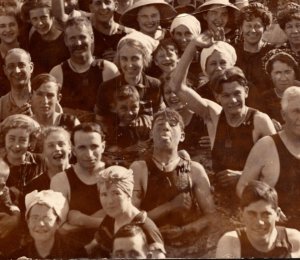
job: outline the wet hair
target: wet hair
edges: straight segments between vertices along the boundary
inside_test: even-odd
[[[44,128],[41,133],[40,138],[39,138],[42,144],[44,144],[45,140],[53,133],[62,133],[66,138],[66,140],[69,144],[71,147],[71,136],[69,132],[62,127],[56,126],[51,126]]]
[[[120,41],[120,43],[118,45],[117,50],[114,61],[118,68],[120,68],[120,51],[123,47],[127,45],[128,46],[134,48],[141,54],[142,54],[144,68],[147,68],[151,63],[151,55],[148,51],[147,49],[140,41],[129,38],[127,38]]]
[[[300,5],[291,2],[287,5],[286,9],[279,12],[278,12],[277,16],[277,20],[279,25],[282,30],[285,30],[285,27],[287,23],[294,19],[300,20]]]
[[[184,130],[184,123],[182,118],[180,114],[175,110],[171,108],[167,107],[165,109],[161,110],[159,110],[155,115],[154,113],[152,124],[152,129],[154,125],[156,121],[156,120],[162,116],[167,119],[170,118],[175,119],[179,124],[183,132]]]
[[[118,89],[117,89],[115,94],[114,96],[114,100],[116,104],[118,101],[122,101],[126,100],[131,99],[135,101],[140,101],[140,96],[137,90],[134,86],[130,85],[125,85]]]
[[[133,237],[139,235],[141,236],[146,246],[147,244],[147,239],[145,234],[143,230],[139,225],[135,224],[127,224],[123,226],[117,231],[113,238],[114,240],[118,238],[128,238]]]
[[[287,108],[290,101],[296,98],[299,98],[300,96],[300,87],[295,86],[291,86],[285,90],[281,99],[281,107],[282,111],[285,111]]]
[[[4,58],[4,62],[6,63],[6,59],[9,55],[13,53],[16,54],[20,55],[25,54],[23,55],[27,56],[29,64],[31,61],[31,57],[30,53],[23,49],[19,48],[15,48],[8,50],[8,51],[5,56]]]
[[[34,9],[41,8],[48,8],[49,10],[49,14],[52,18],[53,16],[52,9],[52,5],[51,0],[26,0],[22,6],[21,9],[21,14],[24,20],[25,19],[26,21],[30,21],[30,11]]]
[[[216,71],[212,76],[210,83],[210,87],[214,92],[218,94],[222,93],[223,89],[223,84],[226,83],[237,82],[242,86],[246,88],[248,84],[247,80],[243,72],[240,68],[236,67],[232,67],[221,71]]]
[[[74,127],[72,132],[71,135],[71,142],[74,146],[75,145],[74,140],[75,133],[81,131],[87,133],[94,133],[92,132],[98,133],[101,137],[102,143],[104,140],[105,136],[99,124],[91,122],[86,122],[81,124],[80,124]]]
[[[78,16],[80,17],[75,17],[69,18],[66,22],[64,28],[65,36],[66,38],[66,32],[67,28],[74,26],[81,28],[82,27],[86,27],[88,31],[88,32],[93,39],[94,37],[94,35],[92,26],[90,20],[84,16]]]
[[[162,40],[161,40],[155,50],[153,51],[152,56],[154,58],[160,50],[164,50],[166,51],[170,50],[171,45],[172,46],[174,51],[178,56],[179,54],[179,49],[177,45],[173,39],[171,38],[166,38]]]
[[[268,7],[260,3],[252,3],[247,6],[243,7],[240,11],[237,16],[236,23],[238,25],[242,25],[244,21],[250,21],[255,18],[261,18],[263,24],[265,28],[271,24],[273,17],[272,19],[272,14],[269,10]]]
[[[60,83],[58,83],[56,78],[50,74],[46,73],[42,73],[34,77],[32,81],[31,82],[31,86],[33,91],[37,91],[41,86],[43,84],[52,82],[56,84],[57,86],[57,95],[59,95],[62,87]]]
[[[270,75],[273,69],[273,64],[277,61],[279,61],[286,64],[290,67],[293,68],[294,71],[297,75],[298,69],[298,63],[295,58],[294,55],[295,55],[291,50],[287,49],[276,49],[269,51],[263,58],[263,64],[265,71],[268,75]]]
[[[245,188],[243,191],[240,202],[240,206],[242,210],[249,205],[258,201],[263,200],[271,204],[273,209],[277,209],[278,207],[278,197],[277,193],[275,189],[264,182],[260,181],[251,181]]]

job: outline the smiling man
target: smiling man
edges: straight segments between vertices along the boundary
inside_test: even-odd
[[[104,164],[101,160],[105,145],[102,132],[100,126],[94,123],[84,123],[75,127],[72,133],[71,138],[73,149],[73,153],[77,160],[76,164],[72,165],[72,167],[56,175],[52,178],[50,186],[53,190],[62,192],[69,202],[70,210],[68,214],[68,219],[67,224],[63,228],[71,237],[84,245],[91,241],[97,228],[103,220],[104,214],[99,199],[97,187],[97,176],[100,171],[104,169]]]
[[[241,216],[244,227],[236,230],[225,233],[218,242],[216,254],[216,258],[299,258],[300,254],[300,232],[295,229],[286,228],[275,225],[280,219],[281,210],[278,206],[278,199],[276,191],[267,184],[263,182],[255,181],[251,181],[244,190],[240,202],[241,212]]]

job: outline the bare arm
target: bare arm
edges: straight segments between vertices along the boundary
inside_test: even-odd
[[[145,185],[147,184],[148,178],[148,173],[146,163],[143,161],[136,161],[131,164],[129,168],[133,170],[134,180],[134,187],[132,201],[133,205],[137,207],[138,208],[140,208],[141,204],[142,198],[144,195],[147,188]]]
[[[221,237],[217,245],[216,254],[216,258],[232,258],[237,259],[241,257],[240,252],[240,242],[237,235],[236,231],[230,231],[232,232],[228,232]]]
[[[254,138],[253,136],[254,142],[255,142],[262,137],[269,135],[275,134],[276,132],[276,130],[272,121],[268,115],[264,113],[260,112],[259,112],[255,114],[254,123],[255,129],[254,134]]]
[[[92,215],[87,215],[77,210],[70,210],[68,216],[68,220],[69,224],[80,227],[85,228],[98,228],[103,220],[105,216],[105,213],[103,209],[101,209],[94,214]]]
[[[50,184],[50,189],[54,191],[60,192],[64,195],[68,202],[70,202],[70,185],[67,177],[65,172],[61,172],[52,177]]]
[[[300,256],[300,232],[298,230],[289,228],[286,228],[287,235],[288,239],[292,246],[292,253],[291,251],[292,258],[299,258]]]
[[[65,22],[67,21],[68,17],[68,16],[65,12],[64,4],[64,0],[52,0],[52,11],[55,18],[60,21]]]
[[[63,74],[61,65],[59,65],[61,64],[57,65],[51,69],[50,74],[56,78],[57,82],[61,84],[62,86],[63,84]]]
[[[103,81],[107,81],[119,75],[120,74],[118,69],[116,65],[113,63],[109,61],[105,60],[104,60],[103,77]]]

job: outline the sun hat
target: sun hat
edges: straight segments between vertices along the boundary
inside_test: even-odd
[[[229,7],[237,11],[240,9],[233,4],[228,1],[230,0],[207,0],[206,2],[201,5],[196,9],[195,13],[201,13],[209,10],[211,5],[221,5],[227,7]]]
[[[126,10],[120,18],[120,23],[126,26],[137,29],[136,27],[138,26],[136,18],[137,18],[138,11],[139,11],[141,7],[152,5],[157,5],[160,13],[160,20],[167,20],[173,17],[177,14],[174,8],[169,4],[163,0],[138,0],[130,7]]]

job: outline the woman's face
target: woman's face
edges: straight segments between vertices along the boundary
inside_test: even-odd
[[[280,92],[282,93],[289,87],[293,85],[294,85],[295,76],[295,72],[294,69],[287,64],[283,62],[279,61],[275,61],[272,66],[271,77],[274,87]]]
[[[249,21],[244,20],[242,25],[241,28],[241,29],[243,36],[245,42],[251,45],[258,44],[262,38],[264,31],[264,26],[262,21],[261,18],[257,17],[256,17]]]
[[[190,30],[189,30],[187,26],[183,25],[180,25],[174,29],[172,34],[173,36],[174,41],[176,42],[182,52],[183,52],[189,43],[190,42],[191,42],[194,37],[194,36]]]
[[[19,31],[18,25],[16,20],[15,17],[11,16],[0,16],[0,38],[1,42],[8,44],[15,42],[17,39]]]
[[[126,77],[135,77],[139,76],[142,72],[144,67],[144,58],[141,52],[135,48],[127,45],[125,45],[119,50],[119,54],[120,64],[121,70],[125,76]]]
[[[209,78],[211,78],[213,74],[217,71],[220,71],[231,67],[235,65],[234,64],[230,64],[229,60],[228,62],[228,58],[225,54],[215,50],[209,58],[207,59],[206,64],[206,72]]]
[[[104,184],[100,185],[100,198],[101,204],[106,214],[113,218],[117,218],[122,216],[128,209],[132,204],[131,203],[131,198],[124,192],[114,184],[112,184],[109,186],[105,185],[107,184]]]
[[[225,28],[228,22],[229,18],[228,8],[224,6],[220,5],[211,5],[208,11],[204,14],[203,13],[203,17],[206,21],[208,26],[208,29],[214,31],[215,33],[218,29],[219,28]]]
[[[70,138],[63,132],[61,131],[57,131],[49,134],[44,141],[43,146],[43,155],[45,159],[46,163],[48,167],[60,167],[58,168],[67,167],[69,164],[69,159],[71,152]]]
[[[56,216],[53,209],[48,207],[47,205],[41,204],[36,204],[31,208],[27,221],[29,232],[31,236],[34,240],[36,242],[43,242],[52,241],[52,239],[54,239],[55,234],[59,227],[57,214]]]
[[[141,7],[137,14],[137,21],[139,26],[139,30],[143,33],[150,35],[153,35],[156,31],[158,28],[160,24],[160,13],[157,7],[153,6],[149,5],[151,6],[147,6]]]
[[[48,34],[50,31],[52,27],[54,19],[51,15],[50,17],[50,12],[49,8],[37,8],[29,11],[30,20],[32,25],[40,35],[44,36]]]

